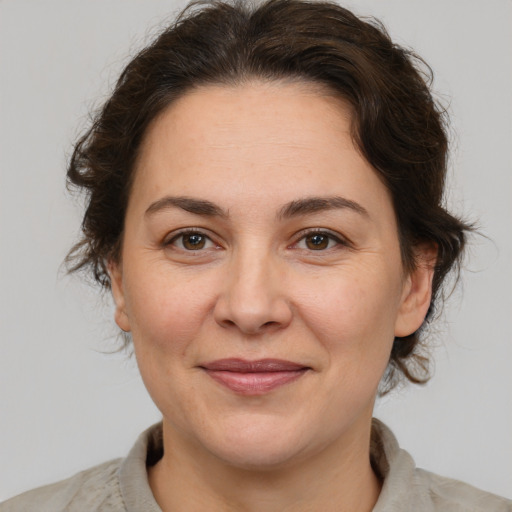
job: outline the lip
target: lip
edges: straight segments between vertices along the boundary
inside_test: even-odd
[[[218,360],[206,363],[200,366],[212,379],[238,394],[255,396],[262,395],[296,380],[303,376],[310,368],[301,364],[289,361],[277,359],[264,359],[252,361],[236,358]]]

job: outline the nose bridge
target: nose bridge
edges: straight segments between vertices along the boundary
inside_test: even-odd
[[[287,299],[281,276],[279,259],[269,248],[257,243],[251,243],[240,247],[234,251],[229,265],[222,293],[219,298],[216,309],[217,321],[224,325],[236,326],[245,333],[255,333],[282,328],[288,324],[291,319],[291,312]]]

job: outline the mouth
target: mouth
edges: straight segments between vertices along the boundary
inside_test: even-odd
[[[233,358],[213,361],[200,366],[212,379],[238,394],[255,396],[262,395],[299,379],[311,368],[294,362],[276,359],[265,359],[253,361]]]

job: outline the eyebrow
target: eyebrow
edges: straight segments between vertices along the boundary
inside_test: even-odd
[[[331,196],[329,197],[309,197],[292,201],[284,205],[277,214],[277,218],[283,219],[287,219],[298,216],[312,214],[323,211],[337,209],[348,209],[364,216],[369,217],[368,211],[362,206],[356,202],[339,196]],[[174,208],[179,208],[185,211],[198,215],[210,217],[216,217],[229,218],[229,213],[211,201],[183,196],[166,196],[150,204],[144,215],[152,215],[159,212]]]
[[[184,196],[166,196],[152,203],[146,210],[145,215],[152,215],[158,212],[174,208],[178,208],[197,215],[212,217],[216,216],[226,218],[228,217],[228,213],[215,204],[207,200],[197,199]]]
[[[366,217],[369,217],[368,211],[363,206],[356,202],[339,196],[332,196],[328,197],[311,197],[295,200],[283,206],[279,212],[277,217],[285,219],[298,216],[312,214],[323,211],[338,209],[348,209]]]

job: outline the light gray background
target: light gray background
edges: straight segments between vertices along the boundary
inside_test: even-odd
[[[97,298],[97,292],[75,278],[64,277],[58,267],[77,234],[80,218],[78,206],[64,193],[65,157],[79,128],[85,126],[89,108],[103,99],[129,54],[146,42],[163,18],[172,15],[183,2],[128,0],[0,0],[0,346],[0,500],[32,487],[60,479],[96,463],[125,454],[140,431],[159,418],[140,381],[134,362],[121,355],[107,356],[99,351],[113,349],[112,306]],[[511,170],[512,2],[508,0],[408,0],[352,0],[346,3],[360,13],[380,16],[398,42],[414,47],[436,70],[436,86],[450,104],[455,133],[449,196],[455,211],[477,217],[487,237],[474,240],[463,277],[463,291],[455,293],[445,319],[437,324],[436,376],[426,388],[408,388],[382,401],[375,414],[388,422],[419,465],[512,498],[512,371],[512,271],[512,175]]]

